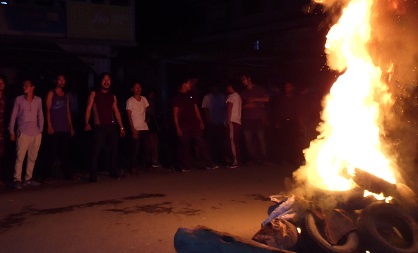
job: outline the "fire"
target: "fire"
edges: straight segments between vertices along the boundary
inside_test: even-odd
[[[359,168],[391,183],[396,183],[390,159],[384,154],[381,139],[382,118],[380,109],[383,104],[393,103],[387,87],[382,77],[384,73],[379,66],[374,64],[368,50],[372,29],[370,22],[372,6],[376,0],[351,0],[343,11],[340,19],[329,31],[325,48],[329,68],[342,73],[332,87],[329,93],[324,100],[324,109],[321,115],[322,122],[317,129],[320,133],[317,138],[310,143],[310,147],[304,151],[306,163],[300,170],[306,172],[310,182],[317,187],[330,190],[341,191],[353,188],[355,184],[351,179],[354,175],[354,169]],[[325,0],[317,0],[318,3]]]

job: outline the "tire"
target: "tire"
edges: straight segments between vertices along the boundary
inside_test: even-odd
[[[323,208],[326,209],[335,208],[347,210],[354,210],[363,209],[375,200],[374,198],[363,198],[364,190],[358,187],[345,191],[335,191],[322,189],[315,186],[316,185],[308,184],[306,194],[304,197],[309,200],[312,200],[318,203],[320,207],[323,203]]]
[[[327,252],[332,253],[352,253],[357,251],[359,245],[359,241],[358,236],[356,231],[352,231],[350,232],[336,244],[332,244],[323,236],[319,230],[318,225],[312,213],[307,213],[305,217],[305,226],[308,233],[310,237],[319,247]]]
[[[364,239],[362,242],[362,246],[366,249],[372,252],[399,253],[418,253],[418,229],[416,221],[408,214],[397,206],[381,202],[377,202],[370,205],[363,210],[360,215],[357,224],[358,230],[360,237]]]

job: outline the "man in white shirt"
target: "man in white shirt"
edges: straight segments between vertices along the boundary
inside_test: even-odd
[[[131,89],[134,95],[126,101],[126,109],[128,117],[133,139],[132,143],[131,164],[131,168],[132,172],[138,168],[138,157],[141,152],[141,160],[145,168],[151,165],[149,147],[149,129],[146,120],[146,110],[149,104],[145,96],[141,96],[142,88],[141,84],[138,82],[134,82]],[[141,145],[143,150],[140,152]]]
[[[241,121],[242,101],[240,95],[236,91],[232,83],[228,83],[226,88],[229,95],[226,101],[227,107],[227,117],[226,121],[227,131],[228,155],[229,163],[226,167],[233,168],[238,168],[238,162],[240,158],[240,141]]]

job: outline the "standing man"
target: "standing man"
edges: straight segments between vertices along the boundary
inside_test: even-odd
[[[274,105],[275,114],[276,118],[275,122],[275,126],[279,131],[279,138],[280,142],[279,149],[279,153],[275,155],[283,162],[286,162],[295,166],[300,166],[304,159],[302,150],[303,130],[303,121],[301,115],[301,100],[300,95],[296,93],[294,83],[290,82],[286,82],[284,85],[284,94]]]
[[[203,97],[202,107],[206,121],[205,122],[206,124],[204,134],[206,142],[209,144],[210,152],[213,159],[218,163],[224,163],[225,157],[225,136],[224,125],[226,117],[226,103],[225,105],[226,98],[224,94],[219,87],[215,85],[211,87],[211,91]]]
[[[246,148],[248,152],[250,161],[263,163],[267,162],[267,150],[264,129],[264,110],[265,104],[269,102],[269,98],[265,90],[261,86],[255,85],[249,75],[245,74],[241,76],[241,81],[245,88],[241,93],[242,103],[242,125]],[[254,141],[254,136],[258,140]],[[256,153],[258,149],[260,153]]]
[[[227,106],[227,116],[226,123],[227,129],[228,157],[229,163],[226,167],[233,168],[237,168],[240,160],[240,143],[241,119],[242,101],[240,95],[236,91],[232,83],[227,83],[226,87],[228,95],[226,102]]]
[[[192,79],[186,79],[181,85],[178,93],[173,97],[173,116],[177,135],[179,139],[178,154],[178,161],[180,164],[176,167],[182,172],[186,172],[190,170],[191,164],[191,159],[190,152],[192,143],[195,143],[198,147],[199,154],[200,154],[206,164],[206,169],[214,169],[219,166],[213,165],[206,146],[202,136],[202,133],[204,126],[199,109],[197,105],[197,100],[191,91],[192,83]]]
[[[117,103],[117,97],[110,91],[111,81],[110,73],[102,73],[100,80],[100,88],[96,91],[91,91],[91,92],[88,98],[85,116],[85,131],[88,131],[92,130],[89,122],[92,111],[94,115],[93,148],[91,160],[90,175],[89,180],[92,182],[97,182],[97,175],[98,159],[102,148],[106,146],[109,150],[109,156],[111,163],[110,172],[110,176],[117,178],[120,176],[117,166],[118,146],[118,134],[115,125],[114,119],[115,117],[120,129],[120,136],[124,137],[125,133]]]
[[[68,179],[72,179],[73,175],[70,168],[69,152],[69,141],[72,136],[74,136],[74,130],[71,117],[69,95],[63,90],[66,84],[66,80],[64,74],[58,74],[54,80],[55,88],[51,90],[47,93],[46,100],[47,137],[48,149],[46,171],[43,176],[47,177],[51,176],[52,169],[56,160],[60,161],[63,169],[64,178]]]
[[[134,82],[132,88],[133,96],[129,98],[126,102],[126,109],[127,113],[132,134],[133,142],[131,153],[131,168],[132,172],[137,169],[138,165],[138,155],[141,153],[142,161],[145,166],[145,168],[151,165],[150,147],[149,140],[149,129],[146,120],[146,111],[149,104],[145,96],[141,96],[142,88],[141,84],[138,82]],[[140,147],[142,146],[143,149],[140,153]]]
[[[40,97],[34,95],[35,86],[29,78],[23,81],[23,90],[24,94],[17,97],[15,100],[10,121],[9,128],[10,137],[12,141],[16,141],[16,152],[17,152],[15,165],[14,178],[14,188],[19,189],[24,185],[30,185],[31,183],[34,166],[36,161],[41,143],[43,127],[44,127],[44,117],[42,109],[42,101]],[[24,180],[22,180],[22,170],[23,162],[27,152],[27,157],[26,172]],[[17,129],[15,135],[15,124],[17,120]]]

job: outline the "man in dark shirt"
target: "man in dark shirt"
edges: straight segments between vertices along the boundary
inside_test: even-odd
[[[197,145],[200,154],[205,161],[207,169],[214,169],[218,167],[212,164],[207,148],[202,136],[202,131],[204,126],[198,106],[197,107],[198,101],[191,91],[192,83],[192,79],[186,79],[181,85],[178,93],[173,98],[173,114],[176,131],[179,140],[178,153],[178,162],[177,169],[180,171],[185,172],[190,170],[191,164],[190,150],[193,142]]]
[[[277,156],[282,162],[286,162],[295,165],[300,165],[303,159],[301,143],[302,135],[302,130],[301,105],[300,97],[295,93],[295,85],[291,82],[286,82],[284,86],[284,94],[278,99],[274,105],[275,117],[275,126],[279,131],[279,152]]]
[[[121,118],[120,112],[118,108],[116,96],[110,91],[111,79],[110,74],[105,73],[101,75],[100,89],[91,92],[88,99],[85,117],[85,131],[89,131],[92,129],[89,122],[92,111],[94,115],[94,139],[92,157],[90,171],[90,182],[97,182],[97,170],[98,160],[101,149],[105,146],[109,148],[109,154],[111,163],[110,176],[117,178],[120,176],[117,168],[118,140],[118,135],[115,127],[114,116],[120,128],[120,136],[124,137],[125,133]]]
[[[253,83],[251,77],[247,75],[241,75],[241,81],[245,88],[241,93],[242,103],[242,128],[246,147],[250,160],[254,162],[264,163],[262,164],[268,163],[267,149],[266,145],[264,127],[264,120],[265,114],[264,109],[265,105],[270,100],[264,88]]]

